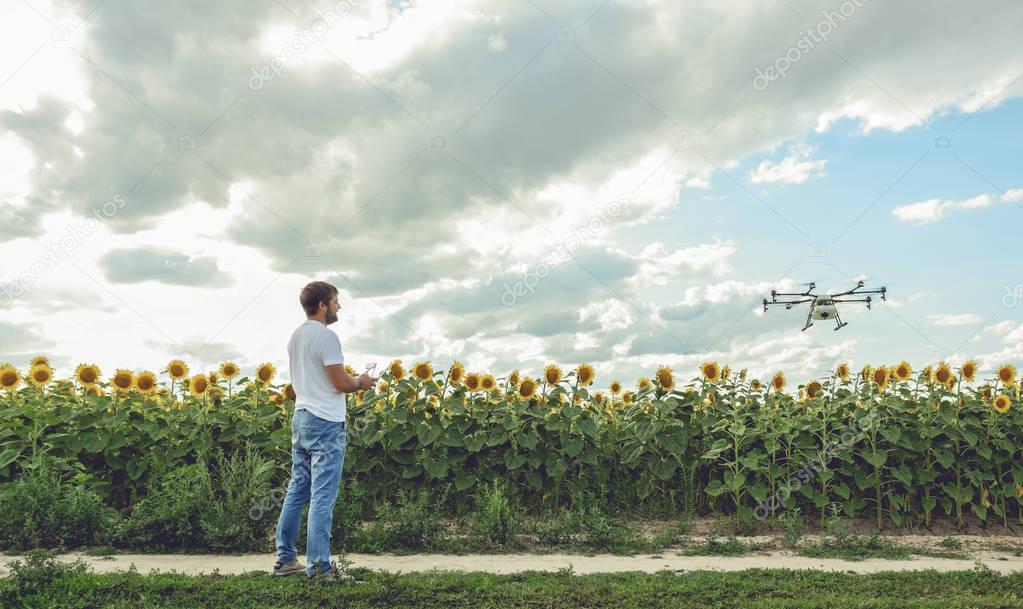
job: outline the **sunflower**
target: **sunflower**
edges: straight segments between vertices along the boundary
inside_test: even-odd
[[[150,371],[142,371],[136,378],[136,386],[139,392],[145,395],[151,395],[157,393],[158,389],[157,382],[157,378],[156,374]]]
[[[720,377],[720,370],[718,364],[715,362],[705,362],[700,365],[700,370],[706,380],[712,382],[717,381]]]
[[[189,373],[189,369],[186,363],[179,359],[175,359],[168,363],[165,371],[168,372],[173,379],[178,380],[186,379]]]
[[[85,391],[85,395],[90,396],[101,397],[105,397],[105,393],[102,387],[96,384],[92,385],[86,386]]]
[[[593,367],[589,364],[583,363],[578,366],[576,372],[577,378],[580,386],[589,386],[593,381],[595,376]]]
[[[980,389],[980,394],[982,401],[991,401],[993,394],[993,389],[990,385],[986,385]]]
[[[993,405],[994,409],[998,412],[1002,414],[1006,413],[1010,409],[1011,401],[1009,397],[1003,394],[999,394],[995,399]]]
[[[882,365],[874,370],[871,379],[873,383],[877,386],[879,390],[884,391],[891,377],[890,372],[887,367]]]
[[[977,369],[977,364],[974,360],[970,360],[965,362],[960,369],[961,377],[968,382],[974,382],[975,376]]]
[[[462,363],[455,360],[449,369],[449,379],[452,385],[460,385],[464,376],[464,367]]]
[[[863,367],[861,371],[861,378],[864,383],[870,382],[873,375],[873,368],[868,364]]]
[[[219,369],[220,375],[226,380],[230,380],[236,377],[240,371],[238,364],[232,361],[228,361],[220,364]]]
[[[814,399],[818,397],[822,388],[822,384],[816,380],[812,380],[806,387],[806,397],[809,399]]]
[[[115,391],[126,392],[133,388],[136,380],[134,375],[130,370],[124,369],[117,369],[111,378],[110,383]]]
[[[190,392],[193,396],[200,397],[204,396],[207,392],[209,388],[209,382],[205,375],[201,374],[196,374],[189,379],[188,388]]]
[[[515,370],[509,374],[508,378],[508,382],[510,386],[514,387],[518,387],[520,382],[520,375],[519,370]]]
[[[34,386],[39,388],[43,387],[51,382],[53,378],[53,371],[47,364],[37,364],[31,368],[28,377],[29,382]]]
[[[277,371],[273,364],[266,362],[256,367],[256,377],[259,382],[266,384],[270,383],[276,375]],[[208,380],[203,376],[204,380]]]
[[[605,400],[605,394],[601,391],[596,391],[593,397],[594,403],[598,405],[602,404]]]
[[[284,402],[284,397],[280,394],[274,394],[270,397],[270,401],[276,405],[282,406]]]
[[[715,393],[714,391],[710,391],[707,396],[706,400],[708,404],[714,404],[716,401]]]
[[[388,367],[388,371],[392,376],[393,380],[398,381],[403,380],[405,373],[402,363],[400,359],[395,359],[390,363]]]
[[[751,382],[751,389],[755,391],[759,391],[761,388],[761,382],[757,379],[753,379]]]
[[[47,357],[42,355],[38,355],[31,360],[29,365],[30,369],[40,365],[44,365],[52,369],[50,362]]]
[[[544,370],[544,379],[547,384],[552,385],[556,385],[561,381],[563,374],[561,369],[555,364],[551,363],[546,366]]]
[[[609,389],[612,396],[617,396],[621,392],[622,388],[620,381],[614,380],[610,385]]]
[[[413,374],[418,380],[423,381],[431,379],[433,375],[433,370],[431,364],[427,361],[415,363],[413,370]]]
[[[655,375],[658,384],[662,389],[667,390],[673,389],[675,385],[674,383],[673,372],[671,368],[667,366],[661,366],[656,370]]]
[[[643,377],[638,380],[637,385],[637,389],[641,391],[649,389],[652,387],[652,383],[649,378]]]
[[[911,377],[912,373],[912,366],[904,360],[894,367],[894,376],[901,381],[907,380]]]
[[[496,381],[492,374],[489,373],[482,376],[480,380],[480,386],[484,391],[491,392],[496,389]]]
[[[628,404],[633,403],[634,398],[634,394],[631,390],[623,393],[622,398],[623,403]]]
[[[937,368],[934,372],[934,379],[938,384],[947,386],[953,382],[953,375],[950,366],[945,362],[940,362]]]
[[[745,381],[747,377],[747,370],[748,369],[744,368],[740,370],[739,377],[740,381]]]
[[[849,367],[848,363],[842,363],[837,366],[836,373],[840,380],[844,382],[848,380],[850,374]]]
[[[523,399],[529,399],[533,397],[537,388],[537,384],[535,380],[527,376],[521,379],[517,389],[517,395]]]
[[[466,388],[471,392],[479,391],[481,380],[481,378],[479,374],[475,372],[471,372],[466,375],[464,383]]]
[[[294,390],[292,383],[288,383],[284,389],[284,394],[286,398],[291,401],[294,401],[298,398]]]
[[[998,369],[998,378],[1004,386],[1015,386],[1016,382],[1016,377],[1017,371],[1014,365],[1010,364],[1005,364]]]
[[[927,366],[921,373],[923,381],[929,385],[933,383],[934,377],[934,371],[932,366]]]
[[[99,367],[94,364],[83,364],[78,365],[75,372],[75,379],[82,385],[87,387],[95,384],[99,381],[101,374]]]
[[[771,383],[771,387],[778,393],[782,391],[786,385],[786,379],[782,371],[778,371],[772,379]]]

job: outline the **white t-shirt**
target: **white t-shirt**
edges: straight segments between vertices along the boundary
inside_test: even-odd
[[[293,332],[288,344],[288,351],[291,382],[296,395],[295,410],[304,409],[320,418],[336,422],[344,422],[346,417],[346,394],[336,390],[324,367],[328,365],[343,364],[343,354],[338,336],[324,324],[314,320],[307,320]]]

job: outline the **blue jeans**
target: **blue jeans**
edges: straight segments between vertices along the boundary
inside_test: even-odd
[[[307,575],[313,575],[315,562],[319,562],[321,573],[330,568],[330,538],[334,505],[338,494],[346,444],[345,423],[322,419],[304,409],[294,411],[291,425],[292,435],[292,474],[276,530],[276,545],[278,560],[283,563],[296,559],[297,553],[296,545],[302,512],[306,503],[310,503],[307,532]]]

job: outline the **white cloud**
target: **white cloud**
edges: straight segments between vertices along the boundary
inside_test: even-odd
[[[508,45],[507,40],[500,34],[495,34],[488,37],[488,42],[490,49],[496,52],[500,52],[505,50]]]
[[[949,211],[959,209],[978,209],[992,205],[996,200],[989,195],[983,194],[964,200],[950,200],[930,199],[925,201],[897,206],[892,210],[892,214],[900,221],[921,225],[928,224],[943,219]],[[1006,202],[1013,201],[1017,191],[1010,191],[1000,199]],[[1019,192],[1023,192],[1022,188]]]
[[[721,276],[730,271],[728,261],[736,251],[736,242],[716,240],[713,244],[705,244],[669,251],[659,242],[652,243],[645,247],[640,254],[631,258],[639,263],[638,273],[631,279],[636,290],[645,285],[664,285],[687,275],[706,274]]]
[[[905,299],[898,299],[886,294],[886,298],[884,302],[888,307],[897,308],[901,308],[908,304],[921,300],[932,295],[926,292],[915,292]]]
[[[794,146],[789,156],[776,163],[768,160],[763,160],[749,176],[750,181],[755,184],[766,183],[801,184],[812,178],[822,177],[826,175],[825,168],[827,164],[827,160],[810,160],[813,150],[808,145]]]
[[[951,326],[974,325],[983,321],[983,317],[976,314],[933,314],[927,316],[928,321],[931,325],[940,326]]]

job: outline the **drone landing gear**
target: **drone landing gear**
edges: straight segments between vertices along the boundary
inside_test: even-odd
[[[804,331],[813,326],[812,320],[812,316],[814,307],[812,305],[809,310],[806,322],[804,326],[801,331]]]
[[[835,317],[837,324],[833,331],[837,331],[844,327],[848,325],[848,323],[846,322],[842,322],[839,315],[836,313]]]

